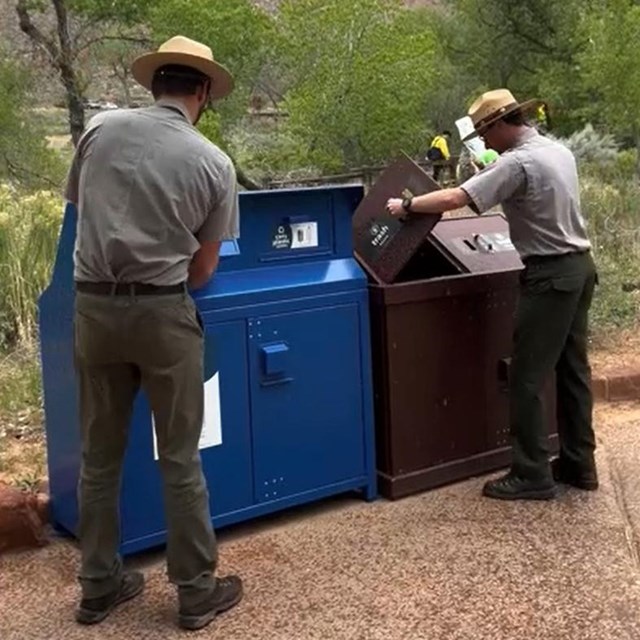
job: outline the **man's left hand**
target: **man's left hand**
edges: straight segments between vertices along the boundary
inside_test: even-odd
[[[387,201],[386,208],[387,212],[394,216],[405,215],[407,213],[402,206],[403,200],[400,198],[391,198]]]

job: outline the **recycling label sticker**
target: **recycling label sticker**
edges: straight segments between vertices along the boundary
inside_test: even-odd
[[[275,249],[287,249],[291,248],[292,241],[292,237],[291,230],[289,225],[279,225],[276,230],[273,236],[272,241],[272,247]]]

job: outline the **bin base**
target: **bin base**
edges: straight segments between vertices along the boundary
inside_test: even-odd
[[[378,471],[378,486],[380,495],[388,499],[393,500],[409,496],[426,490],[489,473],[509,466],[511,459],[511,447],[505,447],[460,460],[401,475],[393,476]],[[555,455],[559,450],[559,440],[556,433],[549,437],[550,454]]]

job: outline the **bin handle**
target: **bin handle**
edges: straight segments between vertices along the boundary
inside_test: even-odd
[[[260,382],[260,386],[265,387],[272,387],[290,383],[295,379],[292,377],[283,377],[281,378],[268,380],[264,380]]]
[[[497,371],[498,382],[500,383],[500,387],[503,392],[508,392],[509,390],[511,370],[511,365],[512,357],[501,358],[498,362]]]

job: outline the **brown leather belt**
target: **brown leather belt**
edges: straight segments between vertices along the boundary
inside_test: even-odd
[[[128,295],[132,296],[147,295],[162,295],[183,293],[187,292],[187,286],[185,282],[177,285],[161,286],[143,283],[105,282],[75,282],[76,290],[80,292],[98,295],[112,295],[119,296]]]

